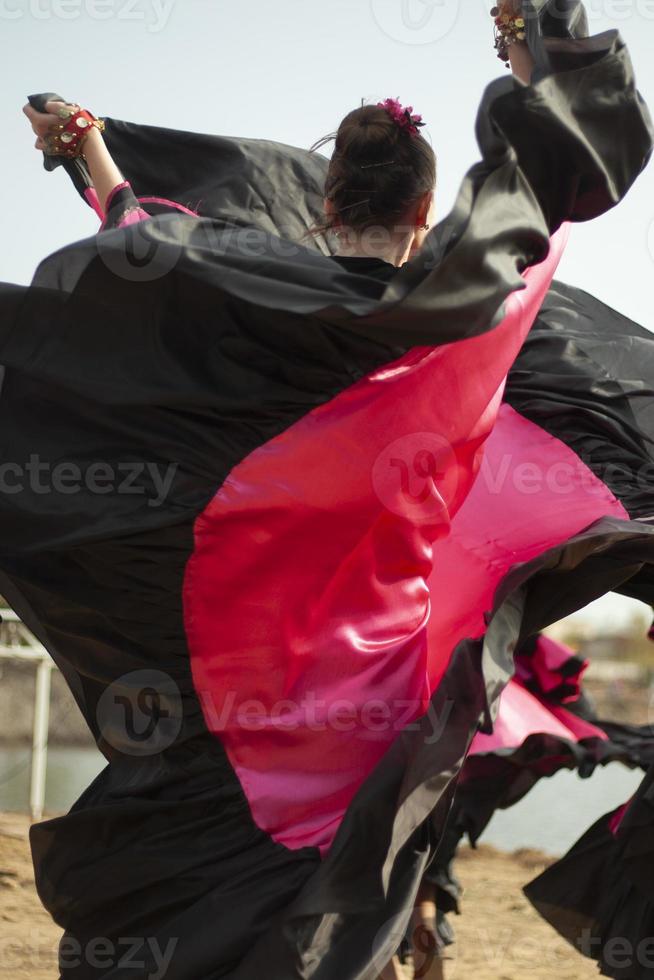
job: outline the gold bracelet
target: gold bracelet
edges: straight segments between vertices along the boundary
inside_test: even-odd
[[[72,112],[65,107],[57,111],[61,121],[51,128],[45,139],[47,155],[66,157],[70,159],[74,159],[81,155],[84,143],[91,129],[96,128],[102,133],[105,128],[104,122],[94,116],[89,112],[76,106]]]
[[[513,44],[526,41],[526,25],[524,17],[520,14],[516,15],[502,12],[501,7],[495,6],[490,10],[495,22],[494,45],[499,59],[506,63],[508,68],[509,56],[509,47]]]

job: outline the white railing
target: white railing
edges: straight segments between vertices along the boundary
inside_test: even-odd
[[[33,663],[36,668],[30,780],[30,811],[33,820],[40,820],[43,816],[45,800],[52,668],[56,667],[49,654],[11,609],[3,608],[0,612],[2,624],[10,624],[10,629],[2,629],[2,641],[0,645],[0,660],[16,660]]]

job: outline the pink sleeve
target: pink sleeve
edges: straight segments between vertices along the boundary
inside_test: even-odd
[[[124,181],[114,187],[108,197],[105,206],[106,214],[103,218],[100,230],[107,230],[135,224],[150,217],[148,213],[141,208],[138,200],[134,194],[128,181]],[[97,202],[97,195],[94,190],[95,199]]]

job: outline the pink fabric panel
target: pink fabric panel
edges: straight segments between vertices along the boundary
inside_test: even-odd
[[[558,688],[562,682],[574,690],[563,700],[572,702],[578,699],[581,692],[581,683],[583,675],[589,667],[589,660],[583,660],[578,670],[574,673],[564,674],[563,671],[566,664],[575,656],[575,652],[569,647],[546,636],[541,636],[538,641],[537,648],[532,656],[517,658],[516,676],[524,682],[535,679],[540,690],[546,694]]]
[[[149,218],[150,216],[147,212],[139,208],[128,211],[116,226],[121,228],[137,224]]]
[[[535,496],[524,492],[513,471],[524,462],[557,464],[564,457],[574,472],[582,465],[570,450],[504,406],[486,456],[493,472],[509,452],[509,472],[497,493],[479,468],[482,447],[497,420],[506,374],[542,302],[566,238],[561,233],[544,265],[526,272],[527,290],[509,297],[506,320],[489,334],[440,348],[418,350],[359,382],[260,448],[236,467],[195,525],[195,552],[188,564],[184,592],[186,624],[195,682],[209,727],[221,739],[238,774],[258,825],[292,849],[312,844],[327,849],[354,794],[400,731],[422,714],[460,639],[483,633],[483,612],[491,606],[494,589],[508,568],[579,531],[604,513],[625,514],[608,491],[582,467],[565,502],[546,481]]]
[[[488,754],[499,750],[519,748],[528,737],[537,734],[545,734],[573,742],[588,738],[607,740],[606,734],[594,726],[576,717],[564,709],[551,708],[543,703],[513,679],[502,693],[499,713],[492,735],[478,734],[473,741],[470,751],[471,755]]]
[[[570,731],[576,740],[579,741],[589,738],[597,738],[605,741],[609,741],[609,736],[603,731],[591,723],[577,716],[562,706],[553,706],[551,710],[554,717],[563,723]]]
[[[634,800],[633,798],[616,810],[611,816],[609,823],[609,830],[614,836],[618,834],[622,823]]]
[[[451,649],[464,637],[478,637],[484,634],[484,613],[492,608],[494,592],[507,570],[517,563],[527,561],[585,528],[600,517],[609,514],[628,520],[628,514],[609,490],[567,446],[504,405],[496,429],[487,444],[484,460],[472,490],[453,524],[451,535],[438,543],[428,581],[431,605],[427,634],[430,649]],[[435,689],[443,673],[443,661],[429,654],[430,689]]]
[[[197,218],[199,216],[197,212],[178,203],[162,198],[149,196],[139,198],[139,202],[144,205],[149,204],[158,204],[166,207]]]

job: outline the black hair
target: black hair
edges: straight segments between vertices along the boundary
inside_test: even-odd
[[[420,133],[414,134],[401,127],[383,106],[365,105],[349,113],[343,120],[337,132],[323,138],[311,148],[316,151],[330,141],[336,141],[325,184],[325,197],[333,206],[333,215],[326,215],[324,222],[313,231],[325,233],[342,224],[359,232],[374,226],[392,229],[408,208],[435,187],[437,171],[436,156],[431,146]]]

